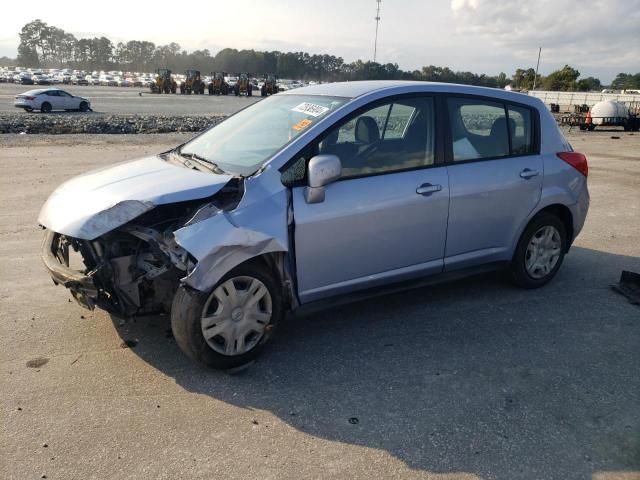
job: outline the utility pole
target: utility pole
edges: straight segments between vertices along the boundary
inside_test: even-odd
[[[377,2],[377,11],[375,19],[376,21],[375,39],[374,44],[374,53],[373,60],[374,64],[376,62],[377,52],[377,48],[378,30],[380,19],[380,8],[381,0],[376,0]]]
[[[536,69],[534,79],[533,86],[532,90],[535,90],[536,86],[537,79],[539,66],[541,54],[541,47],[539,47],[539,52]]]

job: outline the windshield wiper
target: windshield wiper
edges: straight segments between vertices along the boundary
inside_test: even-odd
[[[180,151],[175,151],[173,152],[188,160],[184,162],[185,165],[191,167],[188,163],[189,160],[193,160],[199,165],[212,172],[218,174],[224,174],[225,172],[215,163],[195,153],[184,153]]]

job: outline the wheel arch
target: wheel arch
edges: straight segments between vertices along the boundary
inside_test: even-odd
[[[552,214],[557,217],[563,222],[566,231],[567,241],[566,252],[568,252],[573,241],[574,237],[574,221],[572,212],[566,205],[555,203],[545,207],[536,213],[536,215],[545,212]]]
[[[561,203],[551,203],[541,207],[533,212],[522,225],[512,248],[512,255],[514,255],[518,244],[527,227],[536,217],[542,213],[549,213],[559,218],[565,226],[567,238],[567,243],[565,253],[569,251],[574,238],[574,221],[573,214],[569,208],[569,207]]]
[[[296,309],[300,304],[297,294],[295,275],[290,261],[289,252],[285,251],[273,251],[239,259],[235,262],[226,262],[223,269],[219,269],[216,273],[215,282],[211,282],[210,278],[204,283],[202,282],[197,285],[190,281],[189,277],[185,277],[182,282],[183,287],[195,292],[205,293],[215,287],[220,280],[232,270],[241,266],[252,265],[257,265],[266,268],[274,277],[275,282],[281,287],[286,309]]]

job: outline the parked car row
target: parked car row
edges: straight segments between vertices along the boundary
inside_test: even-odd
[[[88,72],[79,70],[63,69],[42,69],[15,67],[2,67],[0,71],[0,83],[16,83],[26,85],[47,85],[66,84],[92,86],[97,85],[104,86],[149,88],[157,77],[157,73],[110,71],[98,71]],[[280,79],[278,83],[278,91],[285,91],[317,83],[315,82],[304,82],[300,80]],[[187,77],[183,74],[172,74],[172,78],[176,81],[178,88],[185,83]],[[250,81],[254,89],[261,90],[264,80],[252,77]],[[224,80],[229,84],[231,93],[239,78],[233,76],[228,76]],[[203,76],[203,80],[207,85],[211,80],[211,76]]]
[[[123,87],[148,87],[155,80],[155,74],[134,72],[122,72],[112,71],[108,72],[100,71],[87,72],[83,71],[66,69],[62,70],[56,69],[40,69],[13,67],[5,67],[0,69],[0,83],[15,83],[27,85],[51,85],[60,84],[83,85],[122,86]]]

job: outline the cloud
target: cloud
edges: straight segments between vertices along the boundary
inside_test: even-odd
[[[572,0],[540,0],[533,2],[514,2],[502,0],[451,0],[450,5],[454,18],[457,33],[463,35],[480,36],[492,45],[509,49],[515,57],[530,58],[537,47],[542,47],[545,60],[551,63],[574,63],[589,67],[618,67],[628,71],[640,71],[640,14],[640,0],[583,0],[579,2]]]

